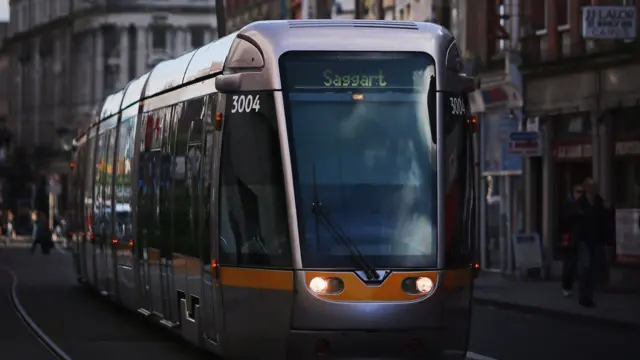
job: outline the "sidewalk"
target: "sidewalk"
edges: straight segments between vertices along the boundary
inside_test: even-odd
[[[7,240],[5,236],[0,236],[0,248],[6,247],[11,248],[19,248],[30,247],[32,242],[31,236],[19,235],[14,238],[15,239]],[[60,238],[53,241],[57,246],[61,246],[64,242]]]
[[[475,282],[474,299],[476,303],[526,312],[545,314],[556,317],[564,317],[576,321],[583,321],[605,325],[635,329],[640,329],[640,296],[632,294],[616,294],[597,292],[595,300],[597,307],[593,309],[582,308],[578,303],[576,294],[570,298],[563,297],[560,282],[531,279],[523,279],[519,280],[495,273],[481,273]]]

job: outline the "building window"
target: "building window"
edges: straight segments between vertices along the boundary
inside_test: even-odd
[[[167,40],[166,36],[167,30],[165,27],[159,27],[157,26],[152,28],[152,46],[153,50],[166,50],[167,48]]]
[[[570,5],[571,1],[567,0],[555,0],[554,3],[556,7],[556,13],[558,28],[560,30],[565,30],[569,28],[570,24]]]
[[[546,32],[547,26],[547,0],[528,0],[534,4],[530,6],[531,10],[531,23],[534,31],[538,34],[542,34]]]

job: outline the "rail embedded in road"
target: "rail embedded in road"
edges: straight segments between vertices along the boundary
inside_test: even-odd
[[[69,356],[48,337],[45,333],[29,316],[21,304],[17,294],[18,278],[15,272],[7,266],[0,265],[0,267],[9,273],[12,278],[12,283],[10,291],[10,298],[15,311],[18,316],[43,346],[46,347],[49,352],[59,360],[71,360],[71,357]]]

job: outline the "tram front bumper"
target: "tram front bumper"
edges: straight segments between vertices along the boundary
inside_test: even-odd
[[[291,331],[289,342],[288,360],[327,359],[372,360],[429,359],[444,359],[443,355],[445,350],[443,345],[447,343],[444,329],[433,329],[429,330],[364,331],[315,331],[295,330]],[[446,359],[464,359],[464,356],[447,356]]]

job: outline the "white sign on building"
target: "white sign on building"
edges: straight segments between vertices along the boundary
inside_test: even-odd
[[[635,39],[637,35],[636,24],[636,6],[584,6],[582,9],[582,36],[586,39]]]

